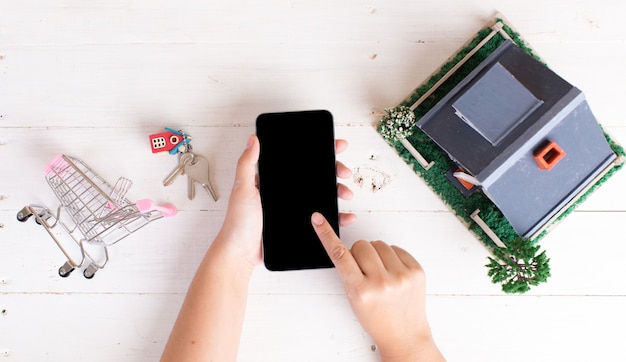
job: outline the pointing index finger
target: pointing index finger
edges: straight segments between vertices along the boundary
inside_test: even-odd
[[[363,278],[363,274],[358,264],[348,249],[337,236],[332,228],[321,213],[316,212],[311,215],[312,224],[327,253],[345,284],[353,284],[358,282]]]

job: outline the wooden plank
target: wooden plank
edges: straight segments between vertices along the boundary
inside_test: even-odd
[[[65,260],[48,235],[33,222],[22,224],[16,222],[6,223],[0,231],[5,249],[0,266],[0,279],[5,280],[0,286],[0,293],[16,292],[93,293],[184,293],[199,261],[218,229],[223,217],[222,213],[184,211],[174,219],[163,219],[157,221],[111,247],[109,264],[91,280],[85,280],[78,272],[64,279],[57,275],[58,268]],[[451,214],[436,212],[370,212],[361,214],[356,224],[341,230],[343,240],[349,245],[359,239],[373,240],[380,239],[406,248],[421,262],[427,273],[429,294],[462,295],[503,295],[498,286],[490,283],[485,266],[489,253]],[[619,226],[624,213],[600,212],[576,212],[570,219],[557,226],[541,243],[551,259],[552,277],[545,283],[531,290],[530,295],[626,295],[626,287],[620,281],[621,256],[626,252],[626,247],[619,237]],[[275,273],[269,272],[259,265],[250,288],[253,293],[292,294],[342,294],[341,283],[333,269]],[[13,216],[2,212],[3,219]]]
[[[504,296],[495,298],[487,296],[428,296],[427,303],[430,324],[437,344],[449,361],[473,360],[489,361],[620,360],[626,356],[620,345],[626,326],[626,318],[622,312],[626,300],[624,296],[590,297],[571,296],[527,297]],[[0,339],[0,354],[10,361],[56,361],[71,357],[102,361],[122,360],[127,361],[158,360],[183,298],[181,294],[54,294],[50,293],[20,294],[2,294],[0,324],[3,332]],[[345,297],[340,295],[304,295],[263,293],[250,296],[238,361],[379,361],[377,352],[372,350],[372,342],[354,318]]]
[[[252,125],[228,127],[212,127],[173,125],[182,128],[193,137],[192,143],[194,151],[209,159],[213,184],[221,196],[217,203],[201,192],[192,202],[186,198],[186,184],[183,177],[167,187],[162,186],[162,181],[177,164],[177,157],[166,154],[151,154],[147,135],[161,131],[164,126],[173,126],[167,122],[135,128],[121,129],[105,127],[89,128],[14,128],[6,129],[0,136],[4,141],[4,145],[0,146],[0,162],[5,170],[19,176],[17,183],[5,181],[0,183],[0,210],[19,210],[27,203],[39,203],[54,207],[58,204],[44,178],[43,168],[58,154],[65,153],[81,158],[112,185],[119,177],[127,177],[134,182],[127,196],[132,200],[148,197],[160,202],[170,202],[183,210],[225,210],[237,160],[245,144],[247,136],[255,132]],[[376,132],[373,125],[336,126],[336,137],[348,140],[349,148],[337,158],[353,170],[353,179],[339,180],[349,186],[356,194],[351,201],[341,201],[340,206],[343,210],[368,211],[374,209],[392,211],[410,210],[431,211],[448,211],[443,204],[408,167]],[[625,211],[626,204],[620,198],[622,185],[626,182],[626,172],[619,171],[579,206],[582,211]],[[619,141],[626,141],[626,127],[611,127],[607,130]]]

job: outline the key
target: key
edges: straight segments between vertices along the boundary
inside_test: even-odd
[[[208,160],[201,156],[196,155],[193,160],[185,165],[185,173],[192,179],[194,183],[199,183],[212,197],[216,202],[219,198],[210,184],[209,177],[209,167]]]
[[[185,164],[189,162],[194,156],[194,154],[190,152],[186,152],[181,154],[179,158],[179,163],[175,169],[164,179],[163,184],[164,186],[168,186],[173,183],[177,176],[184,174],[185,170]]]
[[[189,176],[187,176],[188,188],[188,198],[189,200],[193,200],[195,197],[195,181]]]

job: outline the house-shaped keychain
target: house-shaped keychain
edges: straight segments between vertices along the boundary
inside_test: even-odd
[[[191,137],[183,132],[166,127],[165,132],[149,135],[152,153],[158,153],[167,152],[170,154],[175,154],[178,152],[185,152],[185,151],[189,144]]]

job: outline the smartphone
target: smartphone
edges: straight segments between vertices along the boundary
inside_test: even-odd
[[[256,131],[260,144],[260,152],[258,164],[258,184],[263,211],[263,221],[262,244],[264,264],[268,270],[276,271],[323,268],[329,268],[333,265],[312,226],[310,221],[312,213],[317,211],[323,214],[339,236],[339,222],[335,152],[334,122],[332,114],[326,110],[306,110],[304,111],[267,113],[260,114],[256,120]]]

